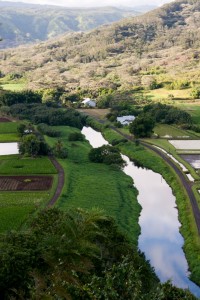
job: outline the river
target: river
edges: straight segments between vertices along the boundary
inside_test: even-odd
[[[175,198],[170,187],[166,182],[161,175],[150,170],[136,167],[126,155],[121,155],[128,165],[122,170],[133,179],[134,185],[137,189],[139,193],[138,200],[142,208],[139,220],[139,224],[141,228],[141,233],[139,237],[138,246],[141,251],[145,253],[146,258],[149,260],[161,282],[171,280],[174,285],[181,288],[189,288],[192,293],[198,297],[200,297],[200,288],[189,279],[188,265],[182,248],[184,241],[179,231],[180,225],[178,218],[178,212],[176,206]],[[82,132],[90,143],[92,147],[99,147],[109,143],[103,138],[102,134],[89,127],[84,127]]]

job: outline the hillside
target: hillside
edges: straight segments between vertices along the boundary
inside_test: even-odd
[[[112,7],[93,8],[85,9],[73,9],[54,6],[37,5],[20,3],[4,2],[0,2],[0,25],[1,23],[0,32],[0,36],[4,39],[0,46],[2,48],[12,47],[27,43],[43,41],[67,32],[86,31],[93,29],[103,24],[108,24],[126,17],[129,16],[139,14],[132,9],[120,9]]]
[[[52,86],[62,86],[68,90],[75,89],[79,87],[86,89],[99,89],[99,87],[103,87],[115,89],[128,89],[140,85],[144,86],[155,80],[165,82],[170,82],[176,79],[199,82],[200,36],[200,1],[196,0],[178,0],[141,16],[129,18],[107,26],[103,26],[88,33],[66,34],[56,39],[46,42],[41,43],[31,47],[24,47],[0,52],[0,69],[3,74],[16,73],[21,76],[25,76],[29,83],[29,88],[36,88]]]

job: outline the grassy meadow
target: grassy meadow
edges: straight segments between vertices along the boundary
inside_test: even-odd
[[[139,231],[138,219],[140,211],[140,207],[137,201],[137,192],[133,187],[132,179],[119,170],[110,166],[103,164],[93,163],[88,160],[88,154],[91,148],[88,141],[74,142],[69,142],[68,137],[71,132],[78,131],[78,129],[66,127],[54,127],[62,132],[61,140],[68,150],[68,158],[59,160],[65,171],[65,184],[62,195],[56,205],[60,208],[64,210],[71,207],[79,207],[89,209],[95,207],[104,210],[106,214],[113,216],[116,220],[121,228],[129,237],[136,246],[137,243]],[[51,146],[56,142],[55,138],[46,137],[46,139]]]

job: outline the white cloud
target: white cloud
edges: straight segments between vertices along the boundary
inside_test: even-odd
[[[133,7],[134,6],[146,4],[161,5],[168,2],[170,2],[173,0],[151,0],[151,2],[148,0],[100,0],[102,1],[96,0],[5,0],[3,1],[22,2],[40,4],[45,4],[58,5],[72,7],[85,7],[102,6],[106,6],[110,5],[115,6],[120,6],[120,5]]]

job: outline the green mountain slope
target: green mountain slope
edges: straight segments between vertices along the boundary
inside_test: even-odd
[[[196,0],[179,0],[141,16],[129,18],[107,26],[103,26],[88,33],[67,34],[59,38],[30,47],[25,47],[7,51],[0,52],[0,70],[5,74],[14,72],[26,75],[29,82],[29,87],[34,88],[46,86],[54,86],[60,85],[67,89],[75,89],[79,87],[87,89],[96,89],[103,87],[118,89],[124,89],[131,88],[136,85],[146,85],[153,79],[165,81],[180,80],[185,79],[198,81],[200,74],[199,70],[200,46],[200,1]]]
[[[112,23],[128,16],[139,14],[132,9],[120,9],[112,7],[81,9],[73,9],[53,6],[31,5],[6,2],[0,2],[0,21],[1,25],[0,30],[0,34],[3,39],[3,41],[0,46],[2,48],[11,47],[26,43],[42,41],[62,34],[66,32],[81,31],[85,31],[93,29],[103,24]]]

